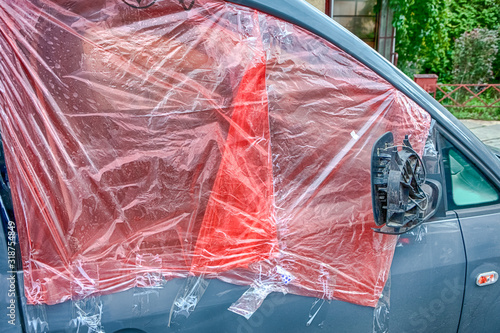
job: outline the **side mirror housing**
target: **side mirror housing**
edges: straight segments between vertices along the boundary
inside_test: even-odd
[[[371,173],[372,203],[375,222],[380,228],[373,231],[389,234],[402,234],[414,228],[430,218],[436,213],[442,194],[442,188],[440,182],[433,180],[426,180],[426,170],[421,158],[412,147],[407,136],[403,141],[402,145],[395,145],[392,132],[387,132],[377,140],[372,150],[371,163]]]

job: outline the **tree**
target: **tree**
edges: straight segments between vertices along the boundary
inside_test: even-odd
[[[447,25],[449,21],[449,0],[390,0],[390,5],[394,12],[394,17],[393,24],[396,28],[396,51],[399,55],[399,66],[408,76],[417,73],[443,73],[450,68],[451,51]]]
[[[452,82],[452,62],[454,43],[464,32],[469,32],[478,27],[494,30],[500,30],[500,0],[389,0],[389,4],[394,11],[394,17],[393,24],[396,28],[396,51],[399,55],[398,67],[410,76],[415,73],[435,73],[439,75],[441,82]],[[493,67],[494,77],[500,81],[500,55],[497,55]]]

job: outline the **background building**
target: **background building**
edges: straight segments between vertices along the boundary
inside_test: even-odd
[[[392,25],[392,16],[393,14],[388,5],[388,0],[306,0],[339,23],[379,52],[387,59],[393,63],[397,63],[397,55],[394,51],[395,43],[395,29]]]

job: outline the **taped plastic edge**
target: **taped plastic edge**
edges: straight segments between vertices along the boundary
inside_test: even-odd
[[[161,270],[162,268],[162,259],[158,255],[146,254],[136,254],[136,265],[138,270],[137,272],[135,285],[138,287],[149,288],[161,288],[162,286],[163,278]]]
[[[389,275],[379,300],[374,310],[373,321],[373,333],[389,333],[390,305],[390,300],[391,278],[391,272]]]
[[[69,323],[70,328],[75,328],[77,333],[81,332],[94,333],[104,333],[104,330],[102,324],[103,304],[99,296],[91,296],[86,298],[75,301],[72,302],[73,306],[72,305],[73,318]],[[85,326],[87,330],[84,329]]]
[[[259,286],[252,286],[234,303],[227,309],[234,313],[238,314],[242,316],[248,320],[259,308],[263,302],[270,293],[274,291],[272,285],[263,285]]]
[[[197,305],[203,296],[209,284],[209,280],[205,279],[203,275],[199,276],[191,276],[186,279],[183,286],[179,290],[170,310],[168,326],[170,327],[171,323],[179,316],[184,316],[182,317],[188,318],[195,309]]]
[[[281,292],[286,295],[287,291],[287,285],[296,278],[287,270],[280,266],[276,266],[270,277],[264,277],[262,273],[259,274],[259,277],[239,299],[228,308],[228,310],[242,316],[248,320],[259,308],[270,293],[275,292]]]
[[[26,328],[28,333],[43,333],[50,332],[46,311],[46,305],[41,304],[37,305],[29,305],[24,308],[25,314]]]

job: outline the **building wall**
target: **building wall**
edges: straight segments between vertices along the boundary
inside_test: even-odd
[[[305,0],[323,12],[326,12],[326,2],[328,1],[333,8],[332,12],[333,16],[332,18],[357,36],[380,53],[387,59],[393,63],[397,63],[397,56],[394,52],[395,30],[392,26],[393,13],[388,4],[388,0]],[[374,11],[377,3],[380,5],[379,12]]]
[[[307,2],[308,2],[323,12],[325,12],[325,10],[326,0],[307,0]]]
[[[394,49],[395,47],[395,29],[392,25],[393,15],[393,11],[389,7],[388,0],[381,0],[381,9],[379,15],[379,21],[377,51],[394,64],[397,64],[397,56]]]

